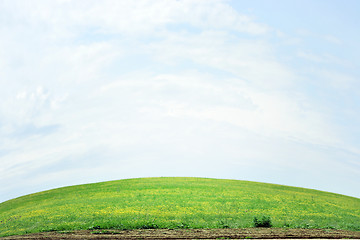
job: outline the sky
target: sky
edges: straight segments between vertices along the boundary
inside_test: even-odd
[[[155,0],[120,1],[70,0],[0,0],[0,202],[31,193],[64,186],[139,177],[184,176],[247,180],[310,188],[343,194],[360,198],[360,62],[358,58],[360,54],[360,0],[278,0],[274,1],[260,0]]]

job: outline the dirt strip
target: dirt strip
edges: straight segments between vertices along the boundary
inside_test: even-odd
[[[295,229],[273,228],[248,228],[246,229],[177,229],[173,230],[167,229],[128,230],[88,230],[60,232],[48,232],[18,236],[13,236],[1,238],[3,240],[18,239],[34,239],[38,240],[53,239],[134,239],[360,239],[360,231],[329,230],[325,229]]]

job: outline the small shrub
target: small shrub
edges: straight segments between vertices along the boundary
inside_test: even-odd
[[[156,224],[152,222],[147,222],[149,223],[146,223],[142,225],[138,226],[138,229],[159,229],[160,227]]]
[[[218,222],[218,226],[221,228],[230,228],[230,226],[227,221],[223,220],[221,220]]]
[[[284,222],[283,227],[288,228],[290,228],[290,224],[286,222]]]
[[[254,226],[257,227],[263,227],[268,228],[272,227],[271,218],[268,216],[262,216],[261,220],[256,217],[254,217]]]
[[[176,226],[176,228],[183,229],[189,229],[190,228],[189,224],[181,222],[181,223]]]
[[[87,229],[91,230],[95,230],[102,229],[102,227],[98,225],[94,225],[96,226],[92,226]]]

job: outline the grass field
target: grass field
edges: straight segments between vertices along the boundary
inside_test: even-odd
[[[174,228],[236,228],[253,227],[253,217],[271,216],[273,227],[304,228],[330,228],[360,231],[360,199],[321,191],[270,184],[235,180],[226,180],[199,178],[139,178],[66,187],[33,194],[0,203],[0,236],[4,236],[55,230],[62,231],[80,229],[109,229]]]

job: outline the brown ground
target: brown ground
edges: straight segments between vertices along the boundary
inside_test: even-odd
[[[126,230],[122,231],[116,230],[87,230],[64,232],[49,232],[26,235],[1,238],[2,240],[17,239],[37,239],[41,240],[48,239],[247,239],[251,238],[256,239],[281,239],[285,238],[292,239],[360,239],[360,231],[352,232],[353,231],[336,230],[312,229],[294,229],[272,228],[248,228],[246,229],[183,229],[179,230],[159,229],[137,230]]]

